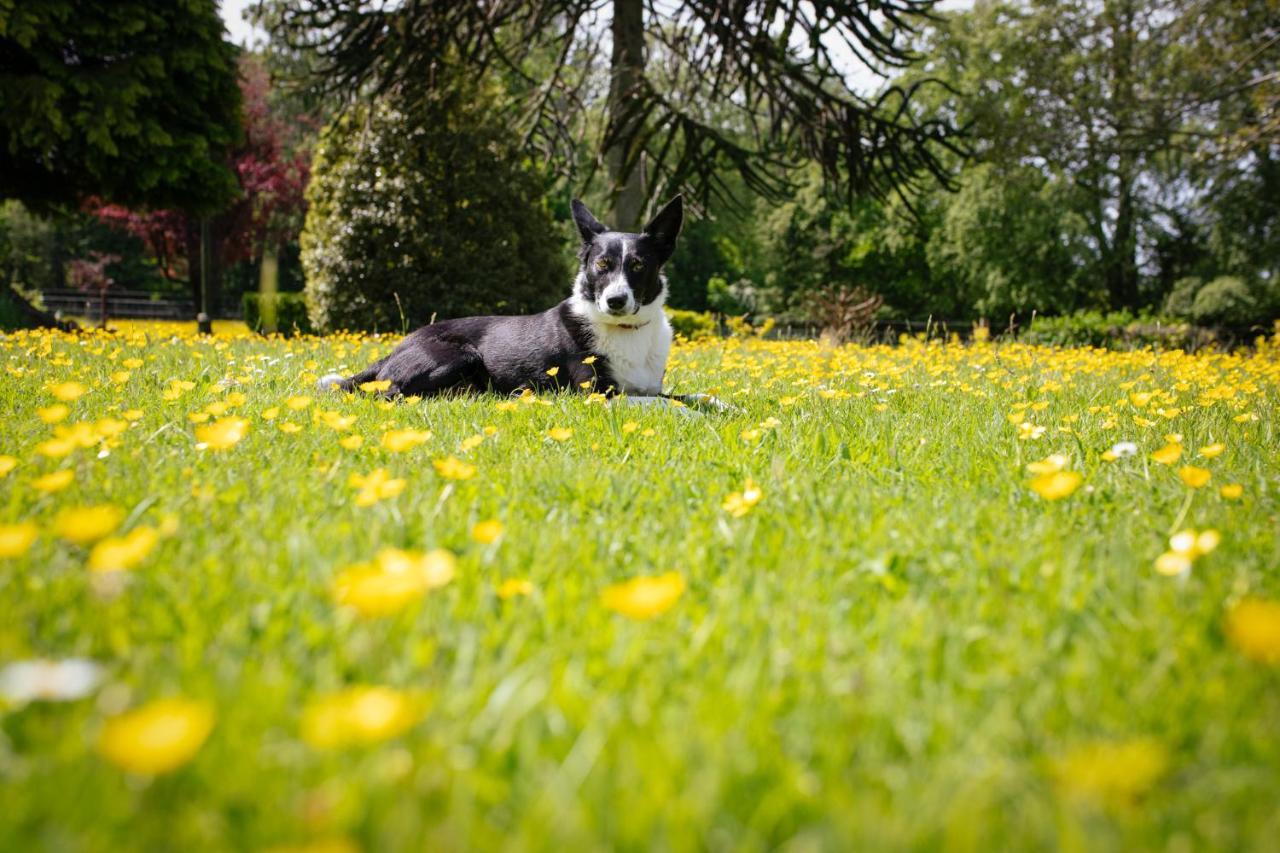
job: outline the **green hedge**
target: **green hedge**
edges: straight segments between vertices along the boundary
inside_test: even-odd
[[[260,294],[255,292],[244,293],[242,300],[244,321],[250,329],[264,334],[277,331],[286,336],[297,334],[310,334],[312,330],[308,314],[304,293],[279,293],[274,296],[276,307],[275,328],[264,328],[262,316]]]
[[[673,330],[678,335],[690,340],[698,340],[717,336],[719,332],[719,325],[714,315],[708,312],[699,312],[677,309],[667,308],[666,312]]]
[[[1091,346],[1117,349],[1138,348],[1149,345],[1166,349],[1176,348],[1193,349],[1211,342],[1214,336],[1211,332],[1177,320],[1147,315],[1134,315],[1126,311],[1103,313],[1093,311],[1053,317],[1037,317],[1032,324],[1018,335],[1019,340],[1027,343],[1063,346]]]

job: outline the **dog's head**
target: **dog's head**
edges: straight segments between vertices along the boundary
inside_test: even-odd
[[[682,197],[677,195],[638,233],[613,232],[596,219],[581,201],[574,199],[572,203],[573,217],[583,241],[579,256],[581,263],[575,286],[575,296],[593,307],[601,321],[616,324],[635,323],[635,316],[649,305],[660,311],[667,287],[660,270],[673,253],[683,219]]]

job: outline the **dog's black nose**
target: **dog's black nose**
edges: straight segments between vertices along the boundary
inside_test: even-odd
[[[627,302],[627,296],[623,294],[609,296],[606,300],[608,307],[615,310],[624,308]]]

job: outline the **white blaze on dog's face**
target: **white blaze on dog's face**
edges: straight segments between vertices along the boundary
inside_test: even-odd
[[[573,216],[584,242],[579,255],[581,263],[574,294],[584,303],[591,305],[601,321],[614,324],[634,324],[642,310],[650,306],[659,311],[667,288],[660,269],[673,253],[683,216],[681,197],[677,196],[639,233],[612,232],[598,221],[580,201],[573,200]]]

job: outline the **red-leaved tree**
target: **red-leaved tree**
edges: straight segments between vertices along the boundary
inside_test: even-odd
[[[230,165],[239,180],[240,194],[228,209],[209,219],[209,306],[217,307],[222,270],[231,263],[259,260],[267,247],[277,248],[298,237],[305,214],[304,192],[309,176],[309,132],[315,125],[304,116],[284,116],[272,105],[270,76],[259,59],[247,54],[241,58],[239,82],[243,98],[243,141],[230,155]],[[200,305],[200,221],[179,210],[134,210],[90,198],[84,207],[101,221],[139,238],[165,278],[189,283],[194,303]]]

